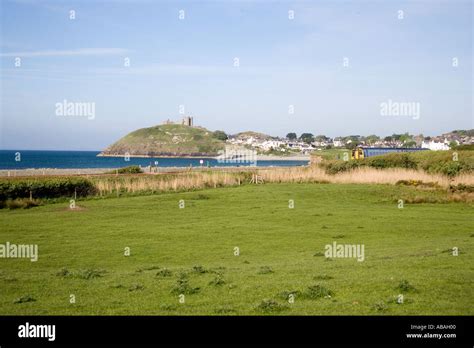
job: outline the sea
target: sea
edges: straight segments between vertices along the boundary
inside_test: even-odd
[[[151,165],[161,167],[195,167],[204,166],[209,167],[238,166],[249,166],[253,163],[224,163],[216,159],[204,158],[142,158],[130,157],[128,162],[124,157],[97,157],[100,151],[53,151],[31,150],[0,150],[0,170],[21,169],[41,169],[46,168],[69,169],[96,168],[119,168],[134,165],[139,165],[143,167]],[[309,161],[281,160],[260,160],[256,162],[258,167],[268,167],[273,166],[278,167],[307,165]]]

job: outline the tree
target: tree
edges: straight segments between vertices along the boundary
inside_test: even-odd
[[[407,133],[400,135],[399,141],[400,140],[402,142],[408,142],[413,140],[413,136],[408,133]]]
[[[391,137],[393,141],[399,141],[402,135],[403,134],[398,134],[394,133]]]
[[[228,139],[228,137],[226,133],[224,131],[216,130],[217,131],[213,132],[213,137],[219,140],[220,140],[224,141]]]
[[[376,135],[370,135],[365,138],[367,139],[365,139],[368,144],[373,144],[381,139]]]
[[[300,140],[308,144],[309,144],[314,141],[314,137],[312,133],[304,133],[300,135]]]
[[[292,132],[290,134],[289,132],[286,136],[287,139],[290,140],[296,140],[297,138],[297,134]]]
[[[407,148],[411,148],[416,146],[416,142],[412,140],[407,140],[409,141],[405,141],[403,144],[403,147]]]
[[[329,138],[327,136],[323,135],[317,135],[314,139],[316,140],[314,141],[325,142],[329,140]]]
[[[352,141],[347,143],[346,144],[346,148],[351,150],[354,149],[359,145],[360,145],[360,142],[356,141]]]

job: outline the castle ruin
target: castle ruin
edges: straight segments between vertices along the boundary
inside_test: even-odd
[[[192,127],[193,127],[193,117],[189,116],[184,116],[186,117],[183,117],[180,123],[178,122],[174,122],[169,119],[168,119],[163,123],[166,124],[179,124],[187,126]]]

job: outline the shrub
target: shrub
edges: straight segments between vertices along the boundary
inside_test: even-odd
[[[91,195],[96,191],[93,183],[89,179],[78,177],[59,177],[55,178],[12,179],[4,179],[0,180],[0,200],[5,201],[9,199],[26,198],[30,198],[30,191],[33,199],[44,198],[73,197],[75,194],[80,197]]]
[[[87,269],[75,271],[70,271],[66,268],[62,268],[61,270],[56,273],[57,276],[65,278],[75,278],[87,280],[88,280],[101,277],[107,272],[105,270]]]
[[[287,307],[280,304],[276,301],[272,299],[263,299],[260,304],[257,305],[256,309],[260,311],[267,312],[275,312],[283,310],[287,308]]]
[[[334,292],[319,284],[315,285],[309,286],[303,294],[304,297],[310,299],[316,299],[326,297],[332,297]]]
[[[474,191],[474,185],[471,185],[460,184],[456,185],[450,185],[449,190],[449,191],[454,192],[464,192],[473,193]]]
[[[377,311],[386,311],[388,308],[387,304],[383,301],[380,301],[376,302],[373,306],[373,308]]]
[[[110,174],[136,174],[143,173],[143,171],[140,166],[134,165],[130,166],[129,166],[121,168],[108,172]]]
[[[32,200],[25,198],[17,198],[17,199],[4,201],[0,203],[0,209],[5,208],[13,209],[17,209],[21,208],[26,209],[34,207],[41,205],[41,201],[37,199],[32,199]]]
[[[209,281],[209,285],[218,286],[224,285],[226,283],[222,276],[222,275],[218,274],[210,283]]]
[[[460,145],[456,146],[455,150],[464,150],[473,151],[474,149],[474,144],[463,144],[465,145]]]
[[[456,149],[456,151],[419,151],[415,152],[393,153],[370,157],[360,160],[343,161],[339,160],[325,160],[320,164],[325,170],[327,174],[335,174],[343,172],[359,167],[367,166],[380,169],[389,168],[423,169],[425,171],[432,174],[443,174],[447,176],[452,177],[462,173],[471,173],[474,169],[474,151]],[[455,159],[454,152],[456,153],[456,161]]]
[[[416,290],[414,286],[413,286],[406,280],[402,280],[396,288],[402,292],[407,292],[414,291]]]
[[[298,290],[287,290],[280,292],[278,295],[278,297],[284,300],[288,300],[290,295],[292,295],[296,297],[301,295],[301,292]]]
[[[411,158],[409,154],[405,153],[393,153],[390,154],[379,156],[370,157],[364,160],[368,166],[381,169],[386,168],[392,168],[396,167],[400,168],[417,169],[417,162]]]
[[[336,174],[350,170],[358,167],[362,164],[358,161],[343,161],[331,160],[329,161],[322,162],[322,166],[324,167],[327,174]]]
[[[172,275],[172,271],[166,268],[164,268],[160,270],[156,273],[156,276],[161,277],[168,277]]]
[[[193,294],[199,292],[200,288],[198,287],[194,287],[190,286],[186,275],[184,274],[180,274],[179,278],[177,280],[176,285],[172,288],[171,292],[177,294]]]

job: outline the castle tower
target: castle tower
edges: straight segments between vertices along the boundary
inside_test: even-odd
[[[186,117],[183,117],[182,121],[182,125],[187,125],[185,126],[193,127],[193,117],[188,116],[184,116]]]

